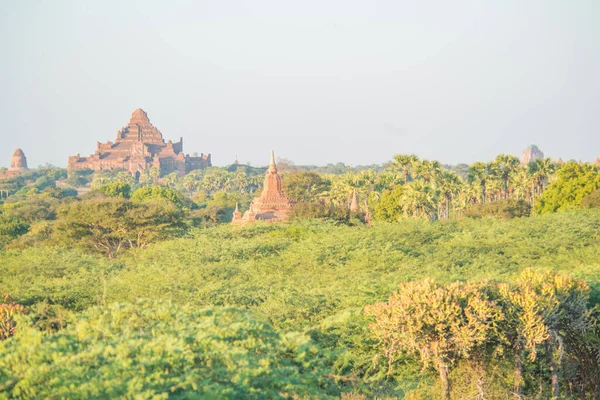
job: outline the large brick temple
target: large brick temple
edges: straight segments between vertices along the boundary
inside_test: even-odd
[[[285,195],[281,178],[275,164],[274,152],[272,152],[270,163],[265,175],[263,189],[261,195],[253,200],[248,209],[243,215],[239,210],[237,205],[234,213],[232,222],[233,224],[242,226],[255,221],[277,222],[287,220],[289,212],[293,206],[293,201]]]
[[[522,152],[521,160],[521,164],[527,164],[531,162],[533,162],[537,159],[543,159],[544,157],[544,153],[535,145],[530,145],[529,147]]]
[[[123,169],[135,175],[154,167],[159,167],[162,176],[174,172],[180,175],[184,175],[193,170],[205,168],[211,165],[211,155],[190,156],[183,153],[183,138],[178,142],[174,143],[169,139],[166,143],[161,132],[151,124],[146,112],[141,109],[136,109],[133,113],[128,125],[118,131],[115,142],[97,143],[96,153],[88,157],[82,157],[78,154],[68,158],[68,171],[84,169],[101,170]]]

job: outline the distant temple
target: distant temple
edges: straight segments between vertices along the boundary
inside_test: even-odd
[[[181,176],[193,170],[205,168],[211,165],[211,155],[190,156],[183,153],[183,138],[178,142],[174,143],[170,140],[165,143],[161,132],[150,123],[147,113],[140,109],[136,109],[133,113],[128,125],[118,131],[115,142],[97,143],[96,153],[88,157],[82,157],[78,154],[68,158],[68,171],[83,169],[102,170],[123,169],[137,176],[143,171],[155,167],[160,168],[161,176],[174,172]]]
[[[28,170],[27,160],[23,151],[19,147],[13,154],[10,165],[9,169],[5,172],[0,174],[0,179],[7,179],[16,176],[20,175],[24,171]]]
[[[287,220],[289,212],[293,206],[293,202],[285,195],[282,184],[282,179],[277,170],[274,155],[272,151],[269,168],[266,172],[265,176],[263,189],[260,197],[254,198],[247,211],[242,215],[237,204],[233,217],[232,224],[242,226],[255,221],[277,222]]]
[[[544,153],[535,145],[530,145],[529,147],[522,152],[521,160],[521,164],[527,164],[536,160],[536,159],[540,159],[544,158]]]

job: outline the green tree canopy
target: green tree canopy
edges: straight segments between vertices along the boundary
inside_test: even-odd
[[[309,398],[336,398],[339,393],[327,373],[318,347],[302,334],[279,335],[269,326],[252,318],[248,313],[234,309],[200,309],[190,306],[178,306],[161,303],[139,302],[135,304],[115,304],[106,309],[93,308],[81,314],[74,324],[52,335],[45,335],[33,328],[20,328],[11,340],[0,342],[0,389],[9,398],[140,398],[283,399],[287,399],[297,396]]]
[[[574,162],[570,162],[563,165],[557,172],[557,179],[549,185],[535,205],[535,211],[540,214],[558,211],[571,208],[579,207],[585,197],[600,187],[600,176],[598,167],[587,164],[579,164]]]

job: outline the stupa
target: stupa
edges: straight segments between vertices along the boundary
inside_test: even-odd
[[[10,166],[8,170],[2,174],[0,174],[0,179],[7,179],[19,175],[23,172],[28,170],[27,161],[26,157],[23,151],[19,148],[15,150],[12,156]]]
[[[284,221],[288,218],[288,214],[293,206],[293,201],[286,196],[282,184],[282,179],[278,172],[275,161],[274,150],[271,154],[270,164],[265,174],[263,189],[261,195],[253,200],[248,210],[242,215],[236,203],[236,209],[234,213],[232,223],[235,225],[245,225],[251,222],[258,221],[277,222]]]
[[[147,113],[141,109],[135,109],[127,126],[118,131],[115,142],[97,143],[96,152],[87,158],[79,155],[69,157],[68,164],[68,170],[91,169],[95,171],[101,170],[124,169],[134,175],[156,166],[163,175],[175,172],[179,175],[184,175],[192,170],[204,168],[211,166],[211,155],[190,156],[183,153],[183,137],[179,142],[165,141],[160,131],[150,123]]]
[[[356,212],[361,210],[360,209],[360,208],[357,197],[356,189],[354,188],[350,206],[350,211]]]

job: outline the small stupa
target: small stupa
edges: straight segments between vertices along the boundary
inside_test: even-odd
[[[293,201],[286,196],[283,187],[282,179],[278,172],[275,162],[274,152],[272,150],[270,164],[265,174],[263,189],[261,195],[255,198],[250,205],[248,210],[242,215],[237,204],[233,217],[232,223],[235,225],[245,225],[251,222],[257,221],[278,222],[287,220],[289,212],[293,206]]]
[[[28,169],[26,157],[22,149],[19,148],[15,150],[11,159],[11,164],[9,170],[9,171],[18,172],[22,172],[27,170]]]
[[[9,169],[4,173],[0,175],[0,179],[5,179],[20,175],[22,173],[28,170],[27,160],[25,155],[21,148],[17,148],[13,154],[10,165]]]
[[[352,198],[350,205],[350,211],[355,212],[360,211],[360,208],[357,197],[356,188],[354,188]]]

